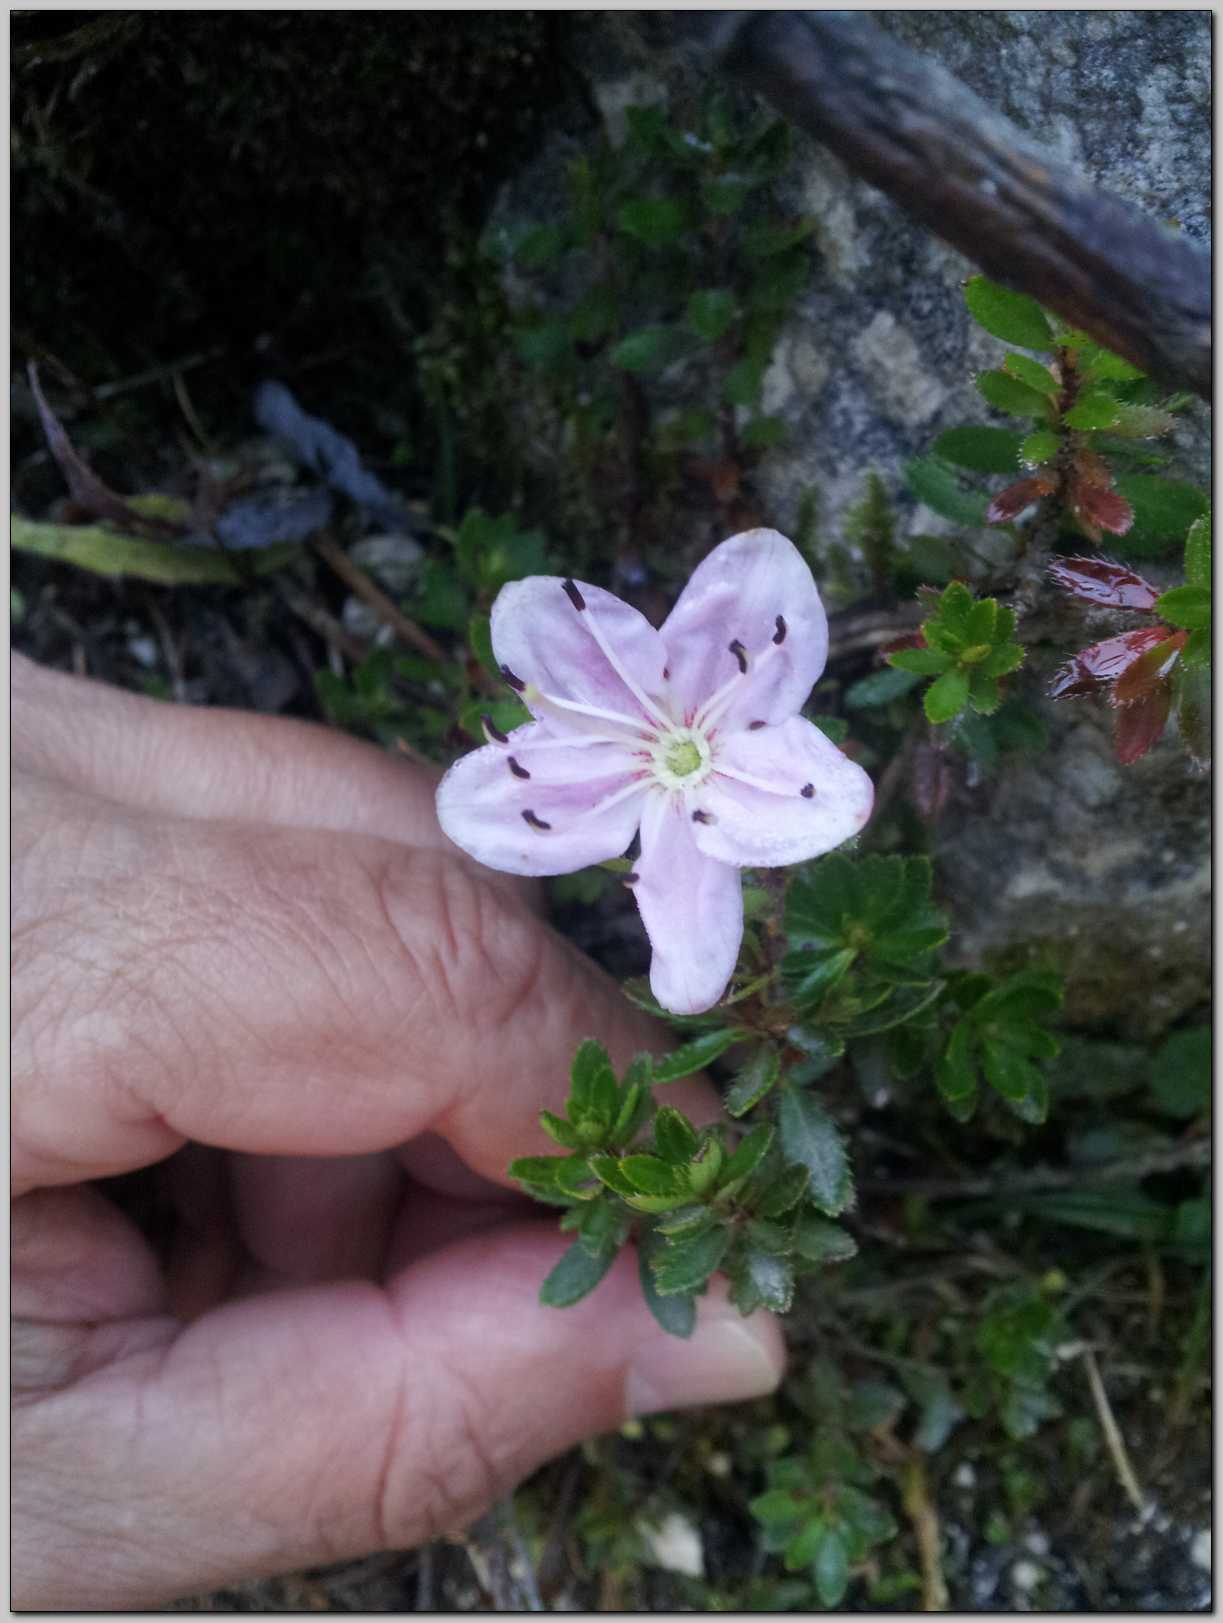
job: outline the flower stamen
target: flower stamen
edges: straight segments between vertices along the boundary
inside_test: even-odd
[[[586,625],[608,662],[648,716],[660,726],[669,727],[673,724],[671,720],[653,700],[649,698],[627,671],[606,638],[573,580],[563,582],[563,588],[576,610],[584,615]]]
[[[531,773],[518,762],[513,755],[508,757],[507,763],[513,775],[518,778],[526,780],[531,778]]]
[[[541,819],[531,809],[524,809],[521,813],[522,818],[531,828],[541,832],[551,831],[552,825]]]

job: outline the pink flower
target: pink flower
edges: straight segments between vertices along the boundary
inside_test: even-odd
[[[453,842],[493,869],[527,875],[554,875],[622,855],[640,829],[641,851],[628,878],[652,946],[651,988],[660,1005],[675,1013],[701,1013],[719,1001],[735,968],[744,926],[739,869],[782,866],[819,856],[858,832],[870,816],[874,791],[869,777],[798,712],[826,663],[827,619],[810,571],[795,547],[776,531],[758,528],[727,539],[702,561],[659,631],[637,611],[597,586],[536,576],[506,585],[492,607],[491,640],[503,674],[536,719],[506,735],[485,723],[489,744],[454,763],[439,785],[437,801],[440,825]]]

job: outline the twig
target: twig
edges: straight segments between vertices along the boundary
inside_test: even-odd
[[[941,1565],[939,1517],[929,1498],[924,1463],[919,1456],[913,1455],[906,1465],[903,1478],[902,1504],[913,1528],[918,1550],[922,1574],[922,1609],[927,1612],[942,1612],[948,1609],[949,1599]]]
[[[340,650],[350,661],[358,664],[367,656],[368,648],[364,642],[349,632],[345,627],[304,592],[282,582],[277,583],[280,596],[293,613],[326,641],[331,648]]]
[[[405,615],[379,586],[343,552],[339,545],[325,535],[316,535],[313,540],[314,547],[332,570],[399,638],[427,658],[443,665],[449,662],[448,654],[430,635]]]
[[[526,1611],[539,1612],[543,1610],[532,1565],[514,1515],[511,1496],[479,1519],[468,1531],[463,1542],[478,1580],[491,1597],[496,1611]]]
[[[161,382],[220,358],[226,353],[223,346],[216,347],[150,368],[127,378],[96,386],[91,390],[94,402],[101,402],[153,383]]]
[[[1185,1167],[1209,1165],[1213,1146],[1208,1138],[1197,1138],[1171,1148],[1128,1159],[1069,1169],[1037,1169],[1025,1172],[1006,1171],[992,1176],[973,1179],[861,1179],[858,1187],[864,1192],[876,1194],[914,1194],[933,1199],[955,1199],[985,1197],[1022,1192],[1078,1188],[1084,1185],[1137,1181],[1148,1176]]]
[[[1142,1511],[1145,1506],[1145,1499],[1130,1462],[1123,1438],[1117,1424],[1102,1381],[1094,1353],[1089,1347],[1083,1346],[1081,1355],[1103,1434],[1119,1480],[1127,1496],[1137,1510]]]

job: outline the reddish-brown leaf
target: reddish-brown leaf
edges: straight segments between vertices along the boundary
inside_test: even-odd
[[[1093,603],[1116,608],[1139,610],[1152,610],[1160,591],[1138,574],[1122,565],[1098,558],[1079,557],[1059,560],[1049,565],[1049,573],[1061,588],[1076,597]]]
[[[1047,474],[1038,474],[1010,484],[993,497],[986,511],[986,522],[990,524],[1000,524],[1015,518],[1028,506],[1053,492],[1057,487],[1056,480]]]
[[[1164,639],[1128,664],[1113,686],[1111,700],[1114,705],[1123,706],[1145,700],[1171,672],[1188,638],[1188,632],[1182,629],[1170,634],[1168,626],[1156,627]]]
[[[1070,483],[1069,503],[1085,531],[1091,539],[1099,541],[1101,530],[1120,535],[1127,532],[1133,523],[1133,512],[1128,502],[1115,491],[1073,476]]]
[[[1096,453],[1080,448],[1075,453],[1071,464],[1072,474],[1085,485],[1098,486],[1106,490],[1112,488],[1112,472],[1107,462]]]
[[[1163,734],[1171,705],[1172,691],[1171,681],[1164,679],[1137,701],[1118,708],[1114,730],[1114,747],[1117,760],[1124,765],[1132,764],[1144,756]]]
[[[1167,635],[1166,626],[1138,628],[1084,648],[1056,672],[1049,690],[1050,697],[1060,699],[1085,695],[1100,691],[1118,679],[1138,658],[1164,641]]]

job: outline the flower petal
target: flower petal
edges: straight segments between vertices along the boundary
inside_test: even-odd
[[[734,730],[756,719],[775,724],[798,712],[825,665],[828,643],[827,619],[809,568],[793,544],[774,529],[756,529],[736,535],[716,547],[696,569],[660,631],[666,649],[673,709],[689,719],[730,681],[741,683],[721,713],[723,725]],[[748,671],[740,675],[740,657],[730,649],[733,641],[742,645]],[[775,640],[784,625],[783,641]]]
[[[867,773],[841,752],[815,725],[798,716],[778,726],[740,733],[719,742],[712,774],[693,795],[694,807],[712,820],[694,822],[694,840],[707,857],[744,866],[773,867],[804,861],[827,852],[859,832],[869,818],[873,803],[874,787]]]
[[[497,661],[521,682],[531,684],[550,697],[615,713],[633,730],[648,724],[649,711],[641,699],[652,700],[664,687],[665,649],[660,635],[638,611],[599,587],[538,576],[506,584],[498,595],[491,612],[491,638]]]
[[[646,787],[637,761],[621,744],[573,744],[543,725],[529,724],[510,732],[506,745],[492,744],[461,758],[445,774],[436,793],[440,827],[452,841],[487,866],[506,872],[539,876],[570,872],[623,854],[638,827]]]
[[[641,819],[641,854],[634,865],[638,878],[633,890],[653,951],[649,983],[654,996],[663,1007],[677,1014],[700,1013],[716,1004],[734,972],[743,932],[742,892],[738,870],[701,854],[693,837],[690,808],[682,794],[650,793]]]

